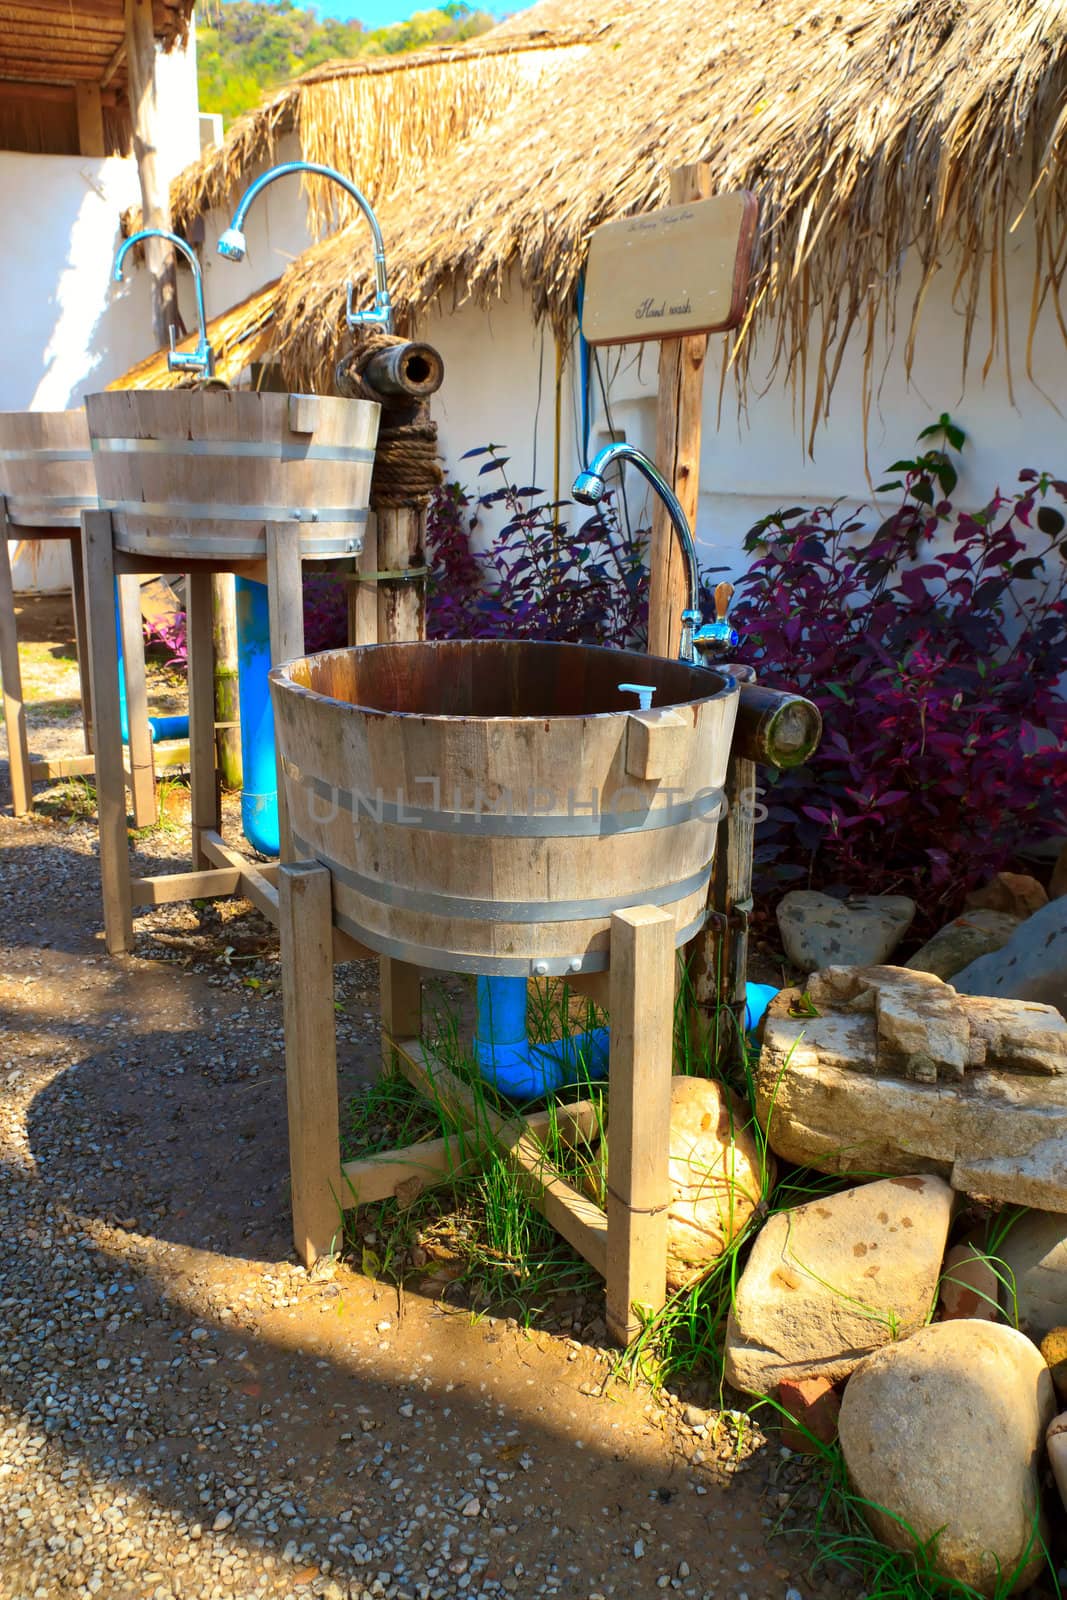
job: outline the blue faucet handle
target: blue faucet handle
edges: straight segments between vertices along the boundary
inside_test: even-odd
[[[651,708],[653,697],[656,691],[655,686],[627,683],[620,683],[616,686],[620,692],[637,694],[640,710],[647,710]]]

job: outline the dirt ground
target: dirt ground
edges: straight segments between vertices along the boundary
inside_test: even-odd
[[[72,818],[41,792],[36,816],[12,819],[4,750],[0,776],[0,1211],[0,1597],[42,1600],[61,1595],[200,1597],[319,1594],[441,1600],[451,1596],[639,1600],[663,1591],[746,1600],[799,1600],[839,1592],[825,1575],[813,1580],[800,1536],[818,1490],[795,1459],[737,1414],[684,1410],[686,1402],[614,1381],[596,1340],[468,1314],[333,1265],[309,1275],[295,1265],[289,1238],[283,1045],[274,937],[246,906],[168,907],[138,918],[137,952],[116,961],[103,950],[94,828],[85,795]],[[55,604],[23,614],[33,750],[80,750],[69,619]],[[367,1080],[377,1067],[376,971],[365,963],[339,971],[342,1093]],[[176,821],[136,843],[140,871],[184,864],[185,836]],[[174,710],[175,686],[156,677],[153,703]]]

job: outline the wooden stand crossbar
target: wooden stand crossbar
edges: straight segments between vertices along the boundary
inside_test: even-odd
[[[85,755],[47,759],[31,759],[19,660],[15,604],[8,541],[13,536],[4,498],[0,495],[0,667],[14,815],[26,815],[33,806],[32,784],[95,774],[91,682],[88,653],[86,601],[80,530],[73,528],[33,528],[34,538],[66,538],[70,547],[76,654],[79,672]],[[149,734],[143,641],[138,584],[133,578],[120,587],[120,596],[128,718],[130,731],[129,766],[123,766],[124,781],[130,790],[135,826],[144,827],[155,822],[155,771],[159,766],[179,764],[188,758],[188,745],[180,744],[156,751]]]
[[[386,957],[381,960],[383,1052],[430,1099],[444,1106],[462,1132],[343,1165],[340,1156],[337,1067],[332,971],[337,952],[332,921],[331,874],[319,863],[282,864],[277,877],[282,965],[293,1226],[296,1251],[306,1266],[336,1245],[344,1210],[401,1193],[402,1198],[468,1167],[491,1140],[504,1152],[538,1209],[606,1281],[608,1331],[623,1344],[639,1330],[641,1312],[658,1310],[666,1296],[668,1157],[673,1037],[675,946],[674,917],[660,908],[640,907],[613,915],[609,968],[611,1035],[608,1088],[613,1132],[607,1177],[607,1210],[602,1210],[570,1184],[548,1160],[542,1144],[550,1114],[508,1118],[486,1108],[420,1041],[421,1009],[418,969]],[[597,1113],[592,1102],[578,1102],[554,1112],[568,1137],[585,1138],[595,1132]],[[341,958],[361,951],[349,940]]]

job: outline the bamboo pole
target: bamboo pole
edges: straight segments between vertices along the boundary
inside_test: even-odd
[[[709,336],[703,334],[662,341],[660,348],[657,427],[655,460],[676,493],[691,526],[695,529],[699,483],[704,369]],[[686,602],[686,579],[683,556],[665,507],[657,497],[654,504],[650,553],[649,654],[677,657],[681,641],[681,614]],[[710,197],[712,190],[711,167],[706,164],[689,164],[671,172],[670,205],[678,205]]]
[[[171,225],[168,181],[160,168],[157,144],[161,122],[156,75],[156,50],[152,0],[125,0],[125,40],[128,68],[128,88],[133,127],[133,144],[142,198],[142,226],[170,231]],[[150,239],[144,246],[152,287],[152,313],[155,342],[158,348],[166,348],[171,327],[179,336],[183,331],[178,306],[174,251],[160,239]]]

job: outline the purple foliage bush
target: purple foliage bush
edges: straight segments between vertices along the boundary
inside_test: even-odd
[[[478,474],[492,485],[474,497],[456,483],[444,484],[431,502],[427,526],[427,555],[431,568],[426,631],[432,638],[482,638],[503,637],[565,641],[641,648],[647,634],[648,576],[643,557],[647,532],[623,529],[612,504],[587,516],[575,533],[562,518],[568,502],[552,503],[535,487],[512,485],[507,473],[508,458],[492,445],[468,451],[463,459],[485,457]],[[509,518],[483,554],[471,548],[480,512],[503,506]]]
[[[808,767],[782,775],[765,798],[770,815],[756,836],[764,880],[915,894],[928,914],[957,912],[967,889],[1009,860],[1026,839],[1063,831],[1067,817],[1067,704],[1063,690],[1067,665],[1067,482],[1027,469],[1012,494],[997,492],[979,513],[957,510],[949,499],[958,480],[952,457],[965,439],[946,415],[919,436],[930,447],[889,469],[903,475],[878,492],[900,492],[900,504],[874,532],[835,506],[784,510],[759,522],[745,541],[754,563],[739,583],[733,618],[743,637],[742,653],[768,685],[797,689],[818,704],[826,724],[822,745]]]

